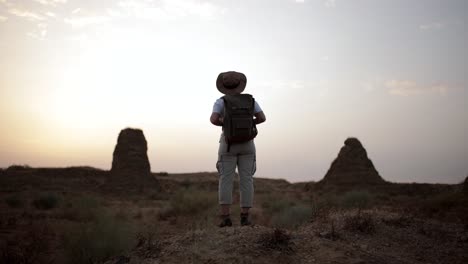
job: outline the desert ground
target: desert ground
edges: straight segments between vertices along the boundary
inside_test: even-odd
[[[468,263],[468,197],[463,185],[419,184],[398,184],[394,183],[338,185],[309,182],[292,184],[284,180],[255,178],[255,205],[251,213],[253,225],[240,227],[239,222],[239,208],[233,206],[233,227],[217,228],[217,173],[170,174],[166,173],[151,173],[157,183],[156,187],[126,186],[126,190],[106,188],[113,179],[111,172],[87,167],[55,168],[32,168],[25,166],[12,166],[0,171],[0,263]],[[233,195],[237,206],[239,198],[237,181]]]

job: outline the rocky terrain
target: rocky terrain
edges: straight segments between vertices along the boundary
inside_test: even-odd
[[[239,227],[239,208],[233,206],[234,227],[218,228],[217,196],[218,174],[206,172],[186,174],[151,173],[146,154],[146,141],[141,130],[123,130],[119,135],[111,171],[107,171],[86,167],[54,168],[32,168],[25,166],[13,166],[0,170],[0,263],[250,263],[468,263],[468,196],[466,192],[466,182],[457,185],[392,183],[384,181],[370,161],[362,144],[356,139],[348,139],[322,181],[292,184],[284,180],[255,178],[256,196],[251,215],[253,226]],[[239,203],[238,186],[236,181],[234,193],[234,204]]]

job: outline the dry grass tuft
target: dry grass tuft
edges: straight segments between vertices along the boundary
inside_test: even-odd
[[[277,228],[272,232],[261,235],[259,241],[258,241],[261,245],[263,247],[267,249],[275,250],[285,252],[292,252],[294,251],[292,247],[291,236],[286,230]]]
[[[286,208],[276,213],[272,216],[271,223],[274,227],[283,228],[297,228],[301,225],[311,220],[313,214],[313,210],[311,206],[302,204],[298,205],[294,205]]]
[[[7,241],[0,249],[0,263],[16,263],[27,264],[40,263],[38,264],[47,263],[53,263],[53,260],[50,255],[51,247],[50,242],[55,235],[52,231],[48,224],[44,225],[35,224],[28,229],[29,230],[13,240]]]
[[[60,199],[56,194],[50,193],[45,193],[47,194],[42,194],[32,202],[35,208],[42,210],[48,210],[56,208],[59,205]]]
[[[62,240],[67,258],[70,263],[94,263],[104,261],[114,256],[127,253],[136,245],[136,233],[134,227],[128,222],[121,219],[117,219],[105,211],[101,210],[99,214],[90,222],[75,224],[70,226],[63,235]]]
[[[76,198],[68,202],[62,213],[62,218],[73,221],[83,222],[87,222],[95,219],[98,212],[101,208],[100,202],[96,199],[92,197],[86,196]]]
[[[18,195],[20,194],[14,194],[5,198],[5,201],[10,208],[22,208],[24,205],[24,200]]]
[[[366,234],[372,234],[376,232],[376,223],[374,218],[371,214],[367,213],[358,213],[360,214],[355,214],[350,216],[346,216],[344,219],[344,229],[355,232],[358,232]]]
[[[195,216],[207,210],[207,209],[217,205],[216,202],[217,200],[216,193],[202,190],[198,190],[193,188],[185,188],[177,192],[176,192],[170,201],[169,205],[163,209],[160,213],[160,219],[166,219],[171,217],[186,216]]]
[[[135,251],[138,256],[145,258],[157,258],[161,251],[161,247],[160,242],[158,239],[157,233],[153,229],[149,229],[144,232],[138,234],[137,237],[137,244],[136,249]]]
[[[412,215],[408,212],[404,212],[403,213],[399,213],[399,214],[394,216],[383,218],[382,217],[382,222],[387,225],[400,228],[404,228],[408,227],[415,222],[414,216]]]

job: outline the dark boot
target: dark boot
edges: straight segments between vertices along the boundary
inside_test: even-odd
[[[217,226],[221,227],[225,227],[228,226],[228,227],[232,226],[232,222],[230,218],[230,215],[221,215],[220,218],[221,216],[221,221],[219,225]]]
[[[247,213],[241,213],[241,226],[246,226],[251,225],[251,222],[249,220],[249,214]]]

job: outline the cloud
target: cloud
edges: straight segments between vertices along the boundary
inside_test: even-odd
[[[336,1],[334,0],[326,0],[324,3],[324,5],[328,8],[332,8],[336,7]]]
[[[67,0],[34,0],[34,1],[39,3],[43,5],[50,6],[56,6],[58,4],[63,4],[67,3]]]
[[[191,15],[195,15],[204,18],[211,18],[215,16],[219,12],[223,12],[218,7],[213,4],[209,2],[204,1],[180,0],[165,0],[164,3],[165,3],[163,7],[166,11],[166,12],[172,9],[179,9],[179,12],[184,13],[183,16],[190,14]]]
[[[83,7],[73,9],[70,16],[64,19],[65,22],[75,28],[81,28],[93,25],[116,21],[122,19],[132,19],[150,21],[170,21],[178,19],[182,19],[188,17],[198,17],[204,19],[214,19],[218,14],[223,14],[226,10],[207,1],[191,0],[163,0],[159,1],[139,0],[124,0],[117,2],[114,6],[109,6],[101,10],[87,9]]]
[[[46,12],[45,14],[50,17],[56,17],[56,14],[52,12]]]
[[[66,18],[64,19],[65,23],[70,24],[72,27],[77,28],[81,28],[86,27],[92,25],[101,24],[106,22],[110,20],[110,18],[106,16],[94,15],[88,16],[90,15],[86,16],[70,18]]]
[[[118,3],[118,9],[112,9],[108,10],[108,14],[114,17],[133,17],[138,19],[149,20],[161,20],[159,19],[165,20],[170,19],[170,16],[160,7],[155,6],[148,2],[144,2],[132,0],[125,0],[127,1],[122,1]]]
[[[171,20],[191,16],[197,16],[206,19],[213,19],[217,14],[222,14],[227,10],[207,1],[185,0],[163,0],[157,3],[145,1],[129,0],[126,0],[119,2],[120,12],[111,9],[111,13],[122,16],[132,16],[139,19],[150,20]]]
[[[385,85],[388,89],[389,94],[397,96],[413,96],[426,94],[430,94],[445,95],[450,88],[446,85],[441,84],[426,86],[421,85],[413,81],[405,80],[390,80],[385,83]]]
[[[73,10],[72,11],[72,17],[65,18],[64,21],[65,23],[70,25],[74,28],[82,28],[94,25],[102,24],[112,20],[112,17],[107,14],[99,14],[99,12],[90,11],[83,8],[77,8]]]
[[[72,13],[72,14],[76,14],[80,12],[81,10],[81,8],[77,8],[73,10]]]
[[[437,22],[433,23],[423,24],[419,26],[420,30],[426,31],[429,30],[439,30],[443,28],[444,26],[444,24],[439,22]]]
[[[382,80],[379,78],[381,77],[374,77],[361,82],[360,85],[365,92],[372,92],[378,89],[378,87],[382,87]]]
[[[280,89],[284,90],[284,89],[288,90],[293,89],[304,89],[306,86],[308,84],[303,81],[299,80],[284,81],[286,80],[274,80],[272,81],[262,82],[257,85],[261,88],[276,89]]]
[[[28,36],[36,39],[43,40],[44,40],[47,34],[47,29],[48,25],[45,23],[38,23],[37,25],[37,29],[34,31],[27,33]]]
[[[12,8],[8,10],[9,13],[18,17],[26,18],[27,19],[33,21],[41,21],[46,19],[45,17],[39,14],[30,11],[14,8]]]
[[[306,1],[304,0],[295,0],[295,2],[300,3],[304,3]]]
[[[264,81],[254,85],[260,89],[258,90],[269,91],[275,90],[288,91],[303,91],[312,92],[319,96],[323,96],[327,94],[331,87],[335,85],[334,83],[327,80],[305,81],[307,80],[273,80],[269,81]]]

